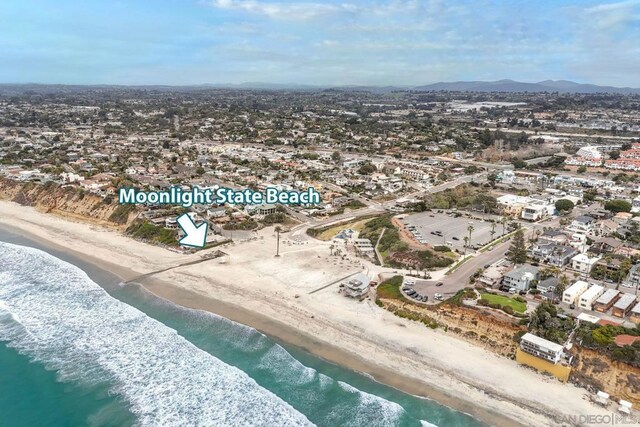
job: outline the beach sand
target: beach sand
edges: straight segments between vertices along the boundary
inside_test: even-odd
[[[379,381],[409,393],[434,399],[457,410],[469,413],[492,425],[509,425],[556,426],[558,416],[609,414],[606,410],[591,404],[586,391],[569,384],[563,384],[448,334],[396,316],[376,306],[373,301],[357,302],[338,294],[338,284],[310,293],[351,273],[362,271],[361,262],[353,260],[341,264],[329,255],[329,243],[313,242],[301,245],[288,245],[284,234],[279,258],[275,257],[275,235],[272,228],[258,233],[258,239],[217,248],[228,254],[223,263],[216,259],[174,269],[140,280],[145,287],[157,295],[187,307],[207,310],[255,328],[277,339],[300,347],[327,360],[369,374]],[[21,232],[59,250],[65,250],[128,281],[144,274],[200,259],[201,254],[185,255],[136,241],[108,229],[64,219],[9,202],[0,201],[0,223],[15,233]]]

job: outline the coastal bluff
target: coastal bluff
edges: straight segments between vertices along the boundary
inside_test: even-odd
[[[123,231],[136,219],[138,212],[134,206],[128,205],[118,205],[115,196],[102,197],[91,193],[78,187],[64,186],[51,182],[43,184],[31,182],[23,182],[4,178],[0,178],[0,200],[12,201],[21,205],[34,207],[39,211],[52,214],[69,219],[99,225],[118,230]]]

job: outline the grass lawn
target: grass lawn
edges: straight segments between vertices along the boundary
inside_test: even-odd
[[[377,297],[385,299],[394,299],[406,301],[406,298],[402,294],[400,290],[403,280],[403,276],[395,276],[379,284],[377,288]]]
[[[315,237],[318,239],[324,241],[329,241],[334,237],[341,231],[347,229],[351,229],[355,231],[359,231],[363,229],[365,223],[371,220],[371,218],[367,218],[354,222],[346,223],[334,226],[322,231],[322,232]],[[375,244],[375,242],[372,243]]]
[[[526,303],[515,300],[515,299],[503,296],[486,293],[482,293],[481,298],[487,301],[492,304],[498,304],[504,306],[510,306],[515,312],[524,313],[526,309]]]

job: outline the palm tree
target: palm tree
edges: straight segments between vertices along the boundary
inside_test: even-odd
[[[333,255],[333,251],[335,247],[334,244],[331,244],[330,247],[330,253],[331,257]]]
[[[502,235],[506,234],[505,233],[505,230],[506,224],[508,221],[508,220],[507,216],[503,216],[501,219],[502,231]]]
[[[492,222],[491,230],[490,233],[491,237],[491,241],[493,241],[495,233],[496,233],[495,229],[496,227],[496,223],[494,222]]]
[[[467,231],[469,232],[468,239],[469,246],[471,243],[471,237],[472,233],[475,229],[473,225],[471,224],[467,227]]]
[[[464,255],[462,256],[466,256],[467,246],[468,248],[469,242],[469,237],[466,236],[463,238],[464,242]]]
[[[274,230],[277,234],[277,248],[276,255],[274,256],[278,257],[280,256],[279,253],[279,249],[280,233],[282,230],[283,229],[279,226],[276,226]]]

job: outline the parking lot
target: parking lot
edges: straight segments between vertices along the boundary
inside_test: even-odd
[[[471,236],[471,246],[478,248],[488,243],[491,239],[492,222],[484,221],[480,219],[470,219],[464,216],[455,217],[456,213],[448,212],[439,213],[435,211],[430,212],[423,212],[407,216],[400,221],[406,226],[414,226],[416,230],[417,239],[422,238],[422,243],[427,243],[433,245],[445,245],[460,251],[464,251],[464,237],[469,235],[468,226],[473,224],[474,230]],[[502,233],[502,224],[496,224],[494,238],[498,238]]]
[[[438,284],[443,283],[440,281],[435,281],[418,279],[410,277],[405,277],[402,288],[403,294],[408,298],[414,301],[432,304],[448,298],[453,294],[443,292],[444,286]],[[422,296],[426,296],[425,300],[418,298],[414,295]],[[416,292],[415,295],[410,294],[412,290]],[[435,298],[438,294],[439,298]]]

